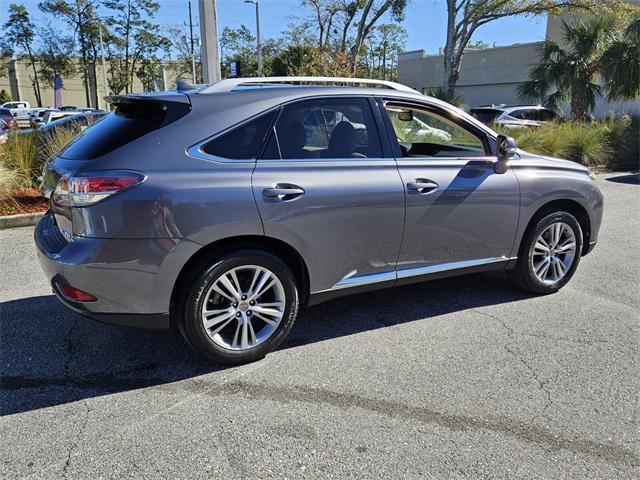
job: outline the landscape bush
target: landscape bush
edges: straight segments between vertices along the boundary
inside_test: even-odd
[[[550,123],[534,128],[527,128],[507,129],[499,125],[494,125],[494,129],[500,133],[511,136],[515,139],[518,147],[529,152],[569,159],[584,165],[593,167],[598,166],[612,169],[637,168],[639,155],[638,138],[640,134],[638,127],[640,119],[627,116],[617,117],[612,116],[600,121],[576,122],[569,121],[556,123]]]

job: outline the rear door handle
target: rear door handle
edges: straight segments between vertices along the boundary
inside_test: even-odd
[[[424,179],[417,179],[413,182],[407,182],[407,190],[416,192],[421,193],[429,193],[434,191],[438,188],[438,184],[430,180]]]
[[[305,190],[299,186],[293,185],[286,185],[278,184],[272,188],[266,188],[262,191],[264,196],[270,198],[275,198],[281,200],[290,200],[298,197],[304,194]]]

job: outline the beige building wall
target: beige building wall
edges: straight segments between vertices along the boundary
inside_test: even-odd
[[[534,43],[492,48],[481,50],[469,50],[465,53],[456,92],[465,103],[473,106],[496,103],[519,103],[515,88],[526,79],[529,68],[537,61],[537,48],[542,42]],[[428,55],[422,50],[400,54],[398,62],[398,81],[423,92],[431,88],[442,85],[444,76],[444,63],[442,55]]]
[[[33,73],[28,61],[21,59],[10,59],[7,63],[7,74],[0,76],[0,88],[11,94],[13,100],[21,100],[29,102],[33,108],[37,105],[36,98],[32,83]],[[63,105],[82,107],[105,108],[106,104],[104,100],[105,92],[101,64],[96,67],[98,98],[98,106],[94,101],[95,96],[91,90],[89,105],[87,104],[82,75],[78,72],[71,76],[63,77]],[[171,68],[171,61],[162,63],[160,83],[160,90],[170,89],[175,85],[176,77]],[[50,107],[54,105],[54,93],[53,86],[40,78],[40,89],[43,106]],[[137,76],[134,80],[133,92],[143,92],[143,87]]]
[[[459,79],[455,93],[468,105],[472,107],[483,105],[500,104],[518,104],[522,103],[516,92],[518,85],[527,80],[530,68],[538,62],[539,48],[544,42],[535,42],[478,50],[467,50],[464,55]],[[444,77],[444,60],[442,55],[429,55],[423,49],[400,54],[398,61],[398,81],[411,87],[424,92],[430,88],[442,86]],[[640,101],[611,104],[601,98],[593,112],[598,118],[613,112],[640,115]],[[546,30],[546,38],[558,42],[562,36],[562,20],[570,21],[576,16],[564,15],[559,17],[548,16]],[[634,0],[629,3],[640,4],[640,0]]]

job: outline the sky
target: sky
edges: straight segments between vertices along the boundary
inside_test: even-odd
[[[445,0],[409,0],[405,21],[401,23],[408,32],[406,50],[424,49],[429,53],[437,53],[439,47],[444,47],[446,28],[446,15]],[[506,45],[544,40],[546,18],[515,17],[492,22],[480,28],[471,41],[481,40],[491,45]],[[276,37],[285,29],[291,16],[306,17],[311,13],[300,6],[300,0],[260,0],[261,29],[263,38]],[[243,24],[255,33],[255,7],[240,0],[217,0],[219,34],[225,26],[236,28]],[[188,0],[158,0],[161,7],[154,21],[166,27],[188,25]],[[39,26],[44,25],[45,17],[37,8],[39,0],[0,0],[0,24],[4,24],[8,17],[7,11],[10,3],[22,3],[27,7],[35,24]],[[194,22],[198,22],[198,0],[193,0]]]

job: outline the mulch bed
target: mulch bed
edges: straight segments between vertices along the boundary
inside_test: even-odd
[[[24,188],[13,191],[12,195],[14,201],[0,200],[0,216],[42,212],[46,211],[49,207],[49,201],[41,194],[40,190],[33,188]]]

